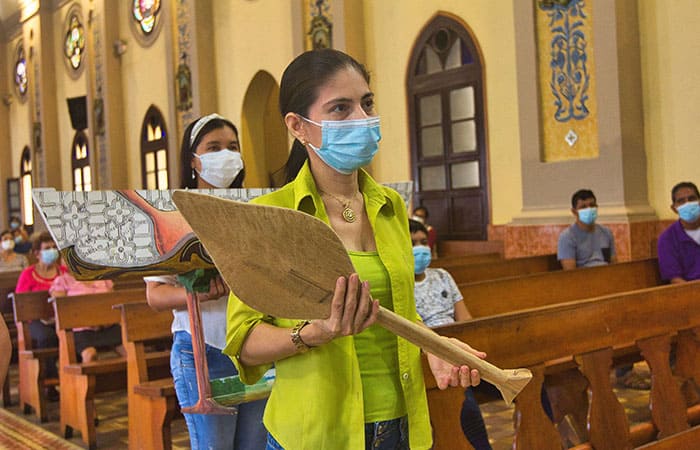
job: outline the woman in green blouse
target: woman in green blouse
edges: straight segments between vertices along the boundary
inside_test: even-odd
[[[276,192],[256,199],[255,203],[292,208],[314,215],[331,226],[343,242],[357,272],[337,280],[330,317],[325,320],[299,321],[267,316],[248,307],[232,293],[229,303],[225,353],[231,356],[245,382],[254,383],[273,363],[276,368],[276,381],[265,412],[264,422],[269,432],[267,449],[328,449],[397,448],[426,449],[431,447],[431,432],[419,348],[374,324],[379,304],[406,318],[418,322],[413,293],[413,259],[406,207],[398,193],[377,183],[362,168],[372,160],[380,138],[379,117],[375,115],[373,94],[369,88],[369,75],[363,66],[349,56],[336,50],[325,49],[307,52],[296,58],[284,71],[280,89],[280,109],[289,131],[307,149],[308,157],[294,180]],[[480,382],[479,372],[466,366],[456,367],[429,354],[428,359],[439,386],[473,386]],[[481,357],[486,355],[464,346]]]

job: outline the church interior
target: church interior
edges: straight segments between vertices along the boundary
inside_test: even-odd
[[[501,367],[528,367],[534,378],[511,407],[487,392],[477,395],[494,449],[549,449],[696,448],[700,439],[700,336],[697,287],[665,286],[658,273],[657,242],[662,232],[678,220],[671,190],[678,182],[698,182],[700,129],[695,122],[700,115],[700,59],[700,15],[693,0],[246,0],[0,0],[0,229],[7,229],[16,217],[31,234],[47,230],[31,195],[34,188],[60,191],[173,190],[185,185],[180,149],[186,128],[200,117],[216,112],[236,124],[245,168],[244,189],[278,188],[285,184],[284,170],[293,140],[279,111],[280,80],[289,62],[305,51],[329,47],[349,54],[367,68],[382,127],[378,153],[365,169],[380,184],[410,183],[409,211],[420,205],[430,211],[426,221],[438,231],[433,261],[453,274],[475,320],[436,328],[439,334],[458,338],[484,351]],[[594,191],[598,209],[597,221],[612,232],[617,263],[564,275],[556,259],[558,236],[578,218],[570,196],[581,188]],[[98,402],[96,437],[85,441],[86,430],[52,448],[137,448],[131,439],[132,413],[123,391]],[[435,449],[473,449],[460,430],[459,411],[464,395],[453,388],[442,392],[426,378]],[[17,347],[3,348],[12,358],[3,398],[6,409],[63,438],[57,403],[48,407],[50,421],[22,413],[17,405],[20,389]],[[613,387],[615,366],[625,363],[649,379],[652,386],[641,390]],[[16,279],[6,281],[0,272],[0,303],[15,347],[18,331],[10,299]],[[160,443],[151,448],[189,448],[185,423],[175,420]],[[121,437],[108,437],[109,419],[121,411]],[[546,388],[552,404],[550,411],[538,400]]]

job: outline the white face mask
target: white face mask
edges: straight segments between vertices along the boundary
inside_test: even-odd
[[[14,240],[3,240],[0,244],[3,250],[10,250],[14,249],[15,245],[15,244]]]
[[[235,152],[227,149],[223,149],[218,151],[206,153],[201,155],[193,154],[200,159],[202,169],[199,175],[203,180],[215,187],[220,188],[228,188],[243,168],[243,161],[239,152]]]

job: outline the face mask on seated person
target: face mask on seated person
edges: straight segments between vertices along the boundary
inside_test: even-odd
[[[318,148],[309,143],[309,145],[324,162],[339,173],[347,175],[360,168],[369,164],[378,150],[378,143],[381,139],[379,116],[364,119],[333,121],[324,120],[320,124],[304,117],[300,116],[304,120],[322,128],[322,145]]]
[[[684,221],[688,223],[693,223],[700,218],[700,203],[697,201],[691,201],[686,203],[676,208],[680,218]]]
[[[578,210],[578,216],[580,221],[586,225],[590,225],[594,223],[597,217],[597,207],[589,207],[591,208],[586,208]]]
[[[58,250],[54,248],[45,249],[41,250],[40,254],[40,258],[43,263],[47,265],[50,265],[54,263],[58,260],[59,254]]]
[[[243,161],[239,152],[235,152],[227,149],[224,149],[213,152],[205,153],[201,155],[195,154],[193,155],[200,159],[202,169],[199,175],[206,182],[218,188],[228,188],[243,168]]]
[[[431,251],[430,247],[422,245],[418,245],[413,247],[414,263],[414,273],[417,275],[424,273],[426,269],[429,265],[431,261]]]
[[[3,250],[10,250],[14,249],[15,245],[15,244],[14,240],[3,240],[0,244]]]

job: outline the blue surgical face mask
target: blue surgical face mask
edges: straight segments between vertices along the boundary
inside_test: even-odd
[[[422,245],[418,245],[413,247],[414,263],[414,273],[418,275],[424,273],[426,269],[429,265],[431,261],[431,251],[430,247]]]
[[[15,236],[14,239],[15,243],[18,244],[22,243],[23,241],[23,240],[22,236]]]
[[[591,207],[578,210],[578,216],[580,221],[586,225],[590,225],[594,223],[597,217],[597,207]]]
[[[680,206],[676,208],[680,218],[684,221],[688,223],[693,223],[697,221],[700,216],[700,205],[698,201],[689,201]]]
[[[11,230],[15,230],[19,228],[20,227],[20,223],[16,222],[11,222],[10,225]]]
[[[381,138],[379,116],[364,119],[333,121],[322,121],[320,124],[304,117],[300,116],[304,120],[322,128],[322,146],[318,148],[309,143],[309,145],[326,164],[340,173],[348,175],[359,168],[369,164],[378,150],[378,143]]]
[[[49,265],[53,264],[58,260],[59,254],[58,250],[54,248],[45,249],[41,250],[40,255],[41,260],[44,264]]]

